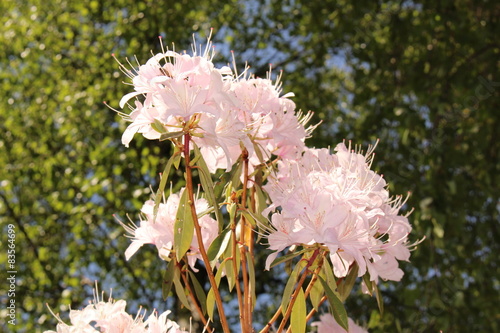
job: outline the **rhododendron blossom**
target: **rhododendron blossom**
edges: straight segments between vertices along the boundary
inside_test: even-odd
[[[409,260],[407,237],[411,229],[407,218],[397,214],[403,203],[400,197],[391,200],[383,177],[370,169],[373,156],[373,147],[364,155],[349,149],[342,143],[335,148],[336,154],[331,154],[325,149],[306,149],[300,160],[287,160],[278,162],[278,171],[264,187],[273,202],[267,211],[279,209],[272,217],[271,224],[276,230],[271,231],[268,238],[270,249],[278,251],[293,245],[308,245],[321,244],[328,248],[335,275],[339,277],[345,277],[354,262],[359,266],[358,276],[362,276],[368,271],[373,282],[380,278],[399,281],[403,274],[398,264],[398,260]],[[268,267],[278,253],[273,253],[266,262]]]
[[[166,311],[160,315],[155,310],[144,322],[145,312],[139,311],[134,317],[126,312],[126,301],[122,300],[115,301],[110,297],[108,301],[100,300],[96,291],[94,301],[81,310],[71,310],[69,315],[71,324],[69,325],[63,322],[59,317],[55,315],[59,322],[55,331],[45,331],[45,333],[70,333],[77,332],[85,333],[104,332],[137,333],[187,333],[187,331],[181,330],[179,324],[166,318],[170,313],[170,311]]]
[[[274,83],[269,79],[253,78],[246,69],[242,75],[237,75],[227,66],[217,68],[212,61],[214,53],[209,40],[204,51],[200,53],[194,46],[193,55],[177,53],[173,51],[165,51],[154,56],[137,69],[129,69],[121,65],[123,71],[131,78],[135,91],[127,94],[120,101],[121,109],[128,105],[133,110],[129,115],[121,113],[124,118],[131,122],[123,134],[122,143],[127,147],[135,134],[139,133],[148,139],[156,140],[169,133],[188,134],[192,136],[192,141],[199,146],[211,173],[220,168],[229,170],[241,154],[243,146],[247,151],[253,166],[266,161],[273,155],[292,158],[304,149],[304,140],[310,133],[311,129],[305,129],[304,125],[310,118],[310,113],[305,117],[295,113],[295,104],[289,99],[293,94],[280,95],[281,91],[279,79]],[[137,100],[138,97],[143,97],[142,101]],[[255,152],[256,145],[260,151]],[[133,106],[130,105],[133,98]]]
[[[285,158],[295,158],[297,154],[302,152],[305,146],[304,141],[310,134],[314,126],[306,129],[305,125],[311,117],[311,112],[304,117],[295,113],[295,103],[288,98],[295,96],[291,92],[280,97],[281,89],[280,76],[274,84],[270,78],[270,72],[267,79],[255,78],[248,78],[244,75],[238,78],[233,84],[233,90],[236,97],[236,105],[240,120],[245,124],[246,130],[253,143],[257,145],[261,155],[267,160],[272,154]],[[261,164],[258,154],[250,154],[250,159],[254,165]],[[254,149],[247,147],[250,152]]]
[[[160,203],[158,213],[155,220],[154,213],[154,200],[148,200],[143,206],[141,210],[143,217],[138,227],[133,225],[129,226],[122,224],[130,234],[132,242],[125,252],[125,257],[128,261],[144,244],[152,244],[156,246],[158,251],[159,257],[164,260],[169,260],[170,253],[174,245],[174,228],[177,211],[179,206],[180,198],[184,190],[184,187],[179,194],[174,193],[169,196],[165,203]],[[204,215],[198,219],[202,232],[202,238],[205,248],[208,248],[218,234],[218,222],[208,215]],[[188,254],[188,259],[190,266],[194,269],[196,260],[200,258],[197,235],[194,234]],[[207,211],[209,206],[206,199],[200,198],[195,201],[196,210],[201,213]]]

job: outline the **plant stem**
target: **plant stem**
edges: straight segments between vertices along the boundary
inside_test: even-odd
[[[246,219],[242,214],[241,219],[241,236],[240,253],[242,265],[243,286],[244,296],[244,310],[245,328],[242,333],[251,332],[252,330],[252,291],[249,282],[248,269],[247,265],[252,264],[254,262],[248,263],[246,253],[248,248],[250,250],[252,239],[252,227],[247,223]],[[247,199],[248,177],[249,168],[248,167],[248,152],[245,148],[242,152],[243,168],[243,190],[241,200],[241,206],[246,210]]]
[[[310,292],[314,286],[315,282],[317,281],[318,275],[321,270],[323,261],[323,257],[321,257],[320,260],[321,260],[314,272],[310,282],[309,283],[305,291],[304,296],[307,298],[309,296]]]
[[[203,312],[199,305],[194,293],[190,286],[187,278],[185,274],[181,271],[181,276],[188,291],[189,296],[191,299],[203,323],[204,327],[208,333],[212,333],[212,329],[210,328],[208,324],[209,324],[207,320],[203,314]]]
[[[310,282],[309,283],[304,293],[304,297],[307,298],[309,295],[314,285],[317,280],[317,277],[322,267],[322,263],[323,257],[320,257],[320,262],[314,272]],[[327,299],[325,295],[320,301],[318,306],[320,305]],[[310,313],[312,312],[311,317],[315,312],[316,311],[314,307],[313,308]],[[287,328],[287,333],[291,333],[291,327]],[[310,317],[306,317],[306,322],[310,320]]]
[[[267,333],[271,327],[273,323],[277,320],[281,313],[282,306],[280,305],[279,307],[273,316],[268,322],[266,325],[259,333]]]
[[[314,307],[309,313],[306,318],[306,322],[309,321],[316,312],[316,310]],[[326,295],[322,297],[319,303],[320,306],[322,304],[327,300],[327,296]]]
[[[222,300],[218,288],[213,272],[211,268],[209,259],[206,252],[203,242],[202,234],[197,215],[195,205],[192,174],[192,168],[190,165],[190,151],[189,146],[191,137],[189,133],[184,133],[184,154],[186,170],[186,189],[188,192],[188,201],[190,206],[197,238],[199,250],[206,268],[211,287],[214,292],[214,296],[217,306],[222,327],[225,333],[230,333],[230,332],[226,316],[224,312]]]
[[[231,250],[233,258],[232,259],[233,270],[235,275],[236,283],[236,287],[238,303],[240,314],[240,324],[242,332],[243,333],[245,332],[246,324],[245,326],[246,321],[244,305],[243,299],[241,291],[240,280],[237,268],[236,257],[236,251],[237,251],[236,247],[237,243],[235,225],[235,221],[231,221],[232,245],[232,250]]]

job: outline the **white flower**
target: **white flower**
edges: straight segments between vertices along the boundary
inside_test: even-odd
[[[167,316],[171,311],[167,311],[158,316],[155,310],[144,322],[145,313],[140,310],[134,317],[126,312],[126,301],[122,300],[114,300],[110,297],[107,302],[99,298],[97,291],[95,291],[94,301],[81,310],[70,310],[70,325],[63,322],[59,317],[54,315],[59,320],[56,333],[93,333],[98,332],[117,333],[188,333],[182,330],[177,323],[168,319]],[[55,331],[45,331],[45,333],[55,333]]]

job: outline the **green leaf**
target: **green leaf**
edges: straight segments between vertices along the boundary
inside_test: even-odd
[[[252,254],[251,256],[250,252],[246,252],[247,261],[248,265],[248,271],[249,279],[250,289],[252,293],[252,310],[256,303],[256,283],[255,270],[254,263],[252,259]]]
[[[207,255],[210,261],[212,268],[214,267],[216,262],[226,249],[231,239],[231,232],[230,228],[226,228],[225,230],[216,237],[210,246],[207,252]]]
[[[172,165],[174,161],[180,154],[178,154],[174,153],[169,159],[161,176],[159,187],[155,196],[155,203],[153,211],[154,219],[155,222],[156,218],[158,211],[164,192],[167,181]]]
[[[346,311],[344,306],[342,302],[339,298],[333,291],[325,280],[320,276],[318,278],[322,285],[329,301],[332,312],[332,314],[339,325],[348,331],[348,319]]]
[[[281,305],[282,306],[282,310],[283,316],[286,312],[286,310],[290,301],[291,296],[295,287],[295,285],[297,282],[298,276],[302,268],[300,264],[297,264],[294,268],[288,280],[284,290],[283,293]]]
[[[288,261],[291,260],[296,257],[309,250],[308,248],[307,248],[302,249],[302,250],[290,253],[287,254],[276,258],[272,263],[270,266],[271,268],[280,264]]]
[[[238,188],[241,184],[241,176],[243,167],[243,163],[240,158],[237,162],[233,167],[230,173],[231,177],[231,181],[232,185],[234,188]]]
[[[177,260],[180,261],[184,255],[189,249],[193,238],[194,232],[194,223],[190,205],[188,201],[188,191],[189,190],[185,189],[180,199],[179,205],[174,226],[174,248],[176,255]]]
[[[335,277],[333,273],[333,270],[328,260],[324,260],[323,263],[322,271],[324,274],[326,278],[325,282],[326,281],[333,291],[337,293],[336,288],[337,290],[337,286]]]
[[[214,315],[213,317],[215,305],[215,298],[213,289],[212,287],[208,293],[206,301],[207,312],[209,316],[212,321],[214,320]],[[223,261],[219,267],[215,276],[215,279],[217,287],[219,287],[222,274],[224,270],[225,264],[226,266],[227,261]]]
[[[190,305],[187,299],[186,292],[180,280],[180,275],[181,273],[179,267],[175,266],[174,275],[174,280],[173,278],[176,294],[176,295],[183,305],[188,309],[190,309]]]
[[[257,212],[260,216],[264,209],[268,207],[267,201],[267,197],[266,196],[262,190],[261,187],[255,184],[256,202],[256,214]]]
[[[199,174],[200,179],[206,198],[208,202],[214,209],[215,215],[219,225],[219,230],[223,229],[223,218],[215,195],[214,186],[211,176],[205,161],[197,145],[194,145],[195,159],[198,158],[197,163]]]
[[[369,273],[367,273],[363,276],[363,280],[365,284],[370,295],[371,296],[373,296],[374,286],[373,288],[373,283],[370,279],[370,277]]]
[[[167,133],[167,129],[166,128],[162,122],[155,118],[153,122],[152,124],[151,122],[151,126],[153,129],[161,134]]]
[[[307,313],[306,302],[303,289],[300,288],[293,306],[291,314],[291,331],[295,333],[301,333],[305,332],[306,328],[306,317]]]
[[[229,292],[233,292],[232,291],[235,285],[236,280],[235,271],[233,265],[233,259],[229,259],[227,260],[226,269],[226,278],[228,282],[228,286]]]
[[[174,166],[177,171],[179,168],[180,163],[182,158],[182,152],[180,147],[176,146],[174,148],[174,153],[175,157],[173,163]]]
[[[384,305],[382,296],[380,291],[376,283],[373,283],[373,286],[377,302],[378,306],[381,316],[383,315],[384,311]]]
[[[254,141],[252,142],[254,142],[253,147],[254,145],[254,150],[260,162],[263,163],[269,159],[267,157],[265,160],[261,149],[259,144]]]
[[[338,287],[338,291],[340,295],[341,300],[344,302],[350,294],[351,291],[357,278],[358,272],[358,266],[359,265],[355,264],[354,265],[350,270],[348,274],[342,282]]]
[[[196,296],[197,299],[199,303],[203,313],[205,315],[207,311],[206,300],[206,294],[203,288],[199,282],[195,275],[192,271],[188,270],[189,278],[190,276],[190,281],[192,282]]]
[[[236,223],[233,221],[236,221],[237,205],[235,203],[231,203],[226,206],[229,213],[229,216],[231,223]]]
[[[241,209],[240,212],[250,224],[254,227],[256,226],[256,219],[254,217],[252,213],[251,213],[245,209]]]
[[[313,286],[310,292],[309,296],[312,305],[316,311],[319,311],[319,306],[322,298],[324,294],[324,290],[321,284],[316,281]]]
[[[160,135],[159,141],[163,141],[171,139],[180,137],[184,135],[184,132],[180,131],[175,131],[177,132],[168,132]]]
[[[174,277],[175,260],[172,259],[167,265],[165,272],[163,276],[162,290],[162,294],[163,300],[167,299],[171,289],[173,283]]]
[[[221,198],[224,193],[229,182],[230,182],[231,176],[230,172],[224,172],[219,178],[216,182],[214,188],[215,196],[219,198]]]

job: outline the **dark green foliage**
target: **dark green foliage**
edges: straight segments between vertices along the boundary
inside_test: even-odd
[[[376,299],[360,295],[348,298],[347,315],[370,325],[371,332],[491,332],[499,330],[499,236],[500,34],[500,7],[497,1],[355,1],[213,1],[23,1],[0,1],[0,215],[2,244],[6,244],[8,223],[17,226],[17,321],[16,332],[36,332],[55,328],[55,319],[48,313],[45,303],[64,317],[65,305],[81,308],[97,279],[102,290],[114,289],[114,296],[130,300],[132,307],[141,304],[165,310],[160,288],[164,269],[154,249],[145,247],[126,263],[123,253],[129,243],[113,214],[126,221],[125,213],[135,220],[142,203],[150,197],[148,186],[158,187],[159,175],[172,151],[167,142],[152,142],[136,136],[127,150],[119,141],[126,123],[102,104],[102,100],[117,108],[120,97],[131,90],[110,53],[114,53],[123,62],[136,56],[142,62],[159,49],[157,35],[163,35],[166,46],[175,41],[177,50],[188,49],[194,32],[201,42],[213,26],[220,62],[230,62],[229,49],[234,50],[238,65],[248,61],[257,76],[264,76],[270,63],[283,72],[284,92],[294,91],[298,108],[315,110],[315,119],[324,121],[307,144],[322,147],[335,144],[345,138],[364,145],[380,138],[375,165],[390,183],[392,193],[413,192],[406,206],[415,208],[410,218],[414,226],[414,239],[427,237],[403,267],[406,273],[401,283],[380,284],[385,304],[384,316],[378,316]],[[281,291],[285,283],[267,275],[264,279]],[[182,178],[173,174],[174,190],[182,186]],[[258,291],[270,292],[259,277]],[[0,263],[6,262],[6,249],[2,245]],[[6,294],[2,283],[0,295]]]

